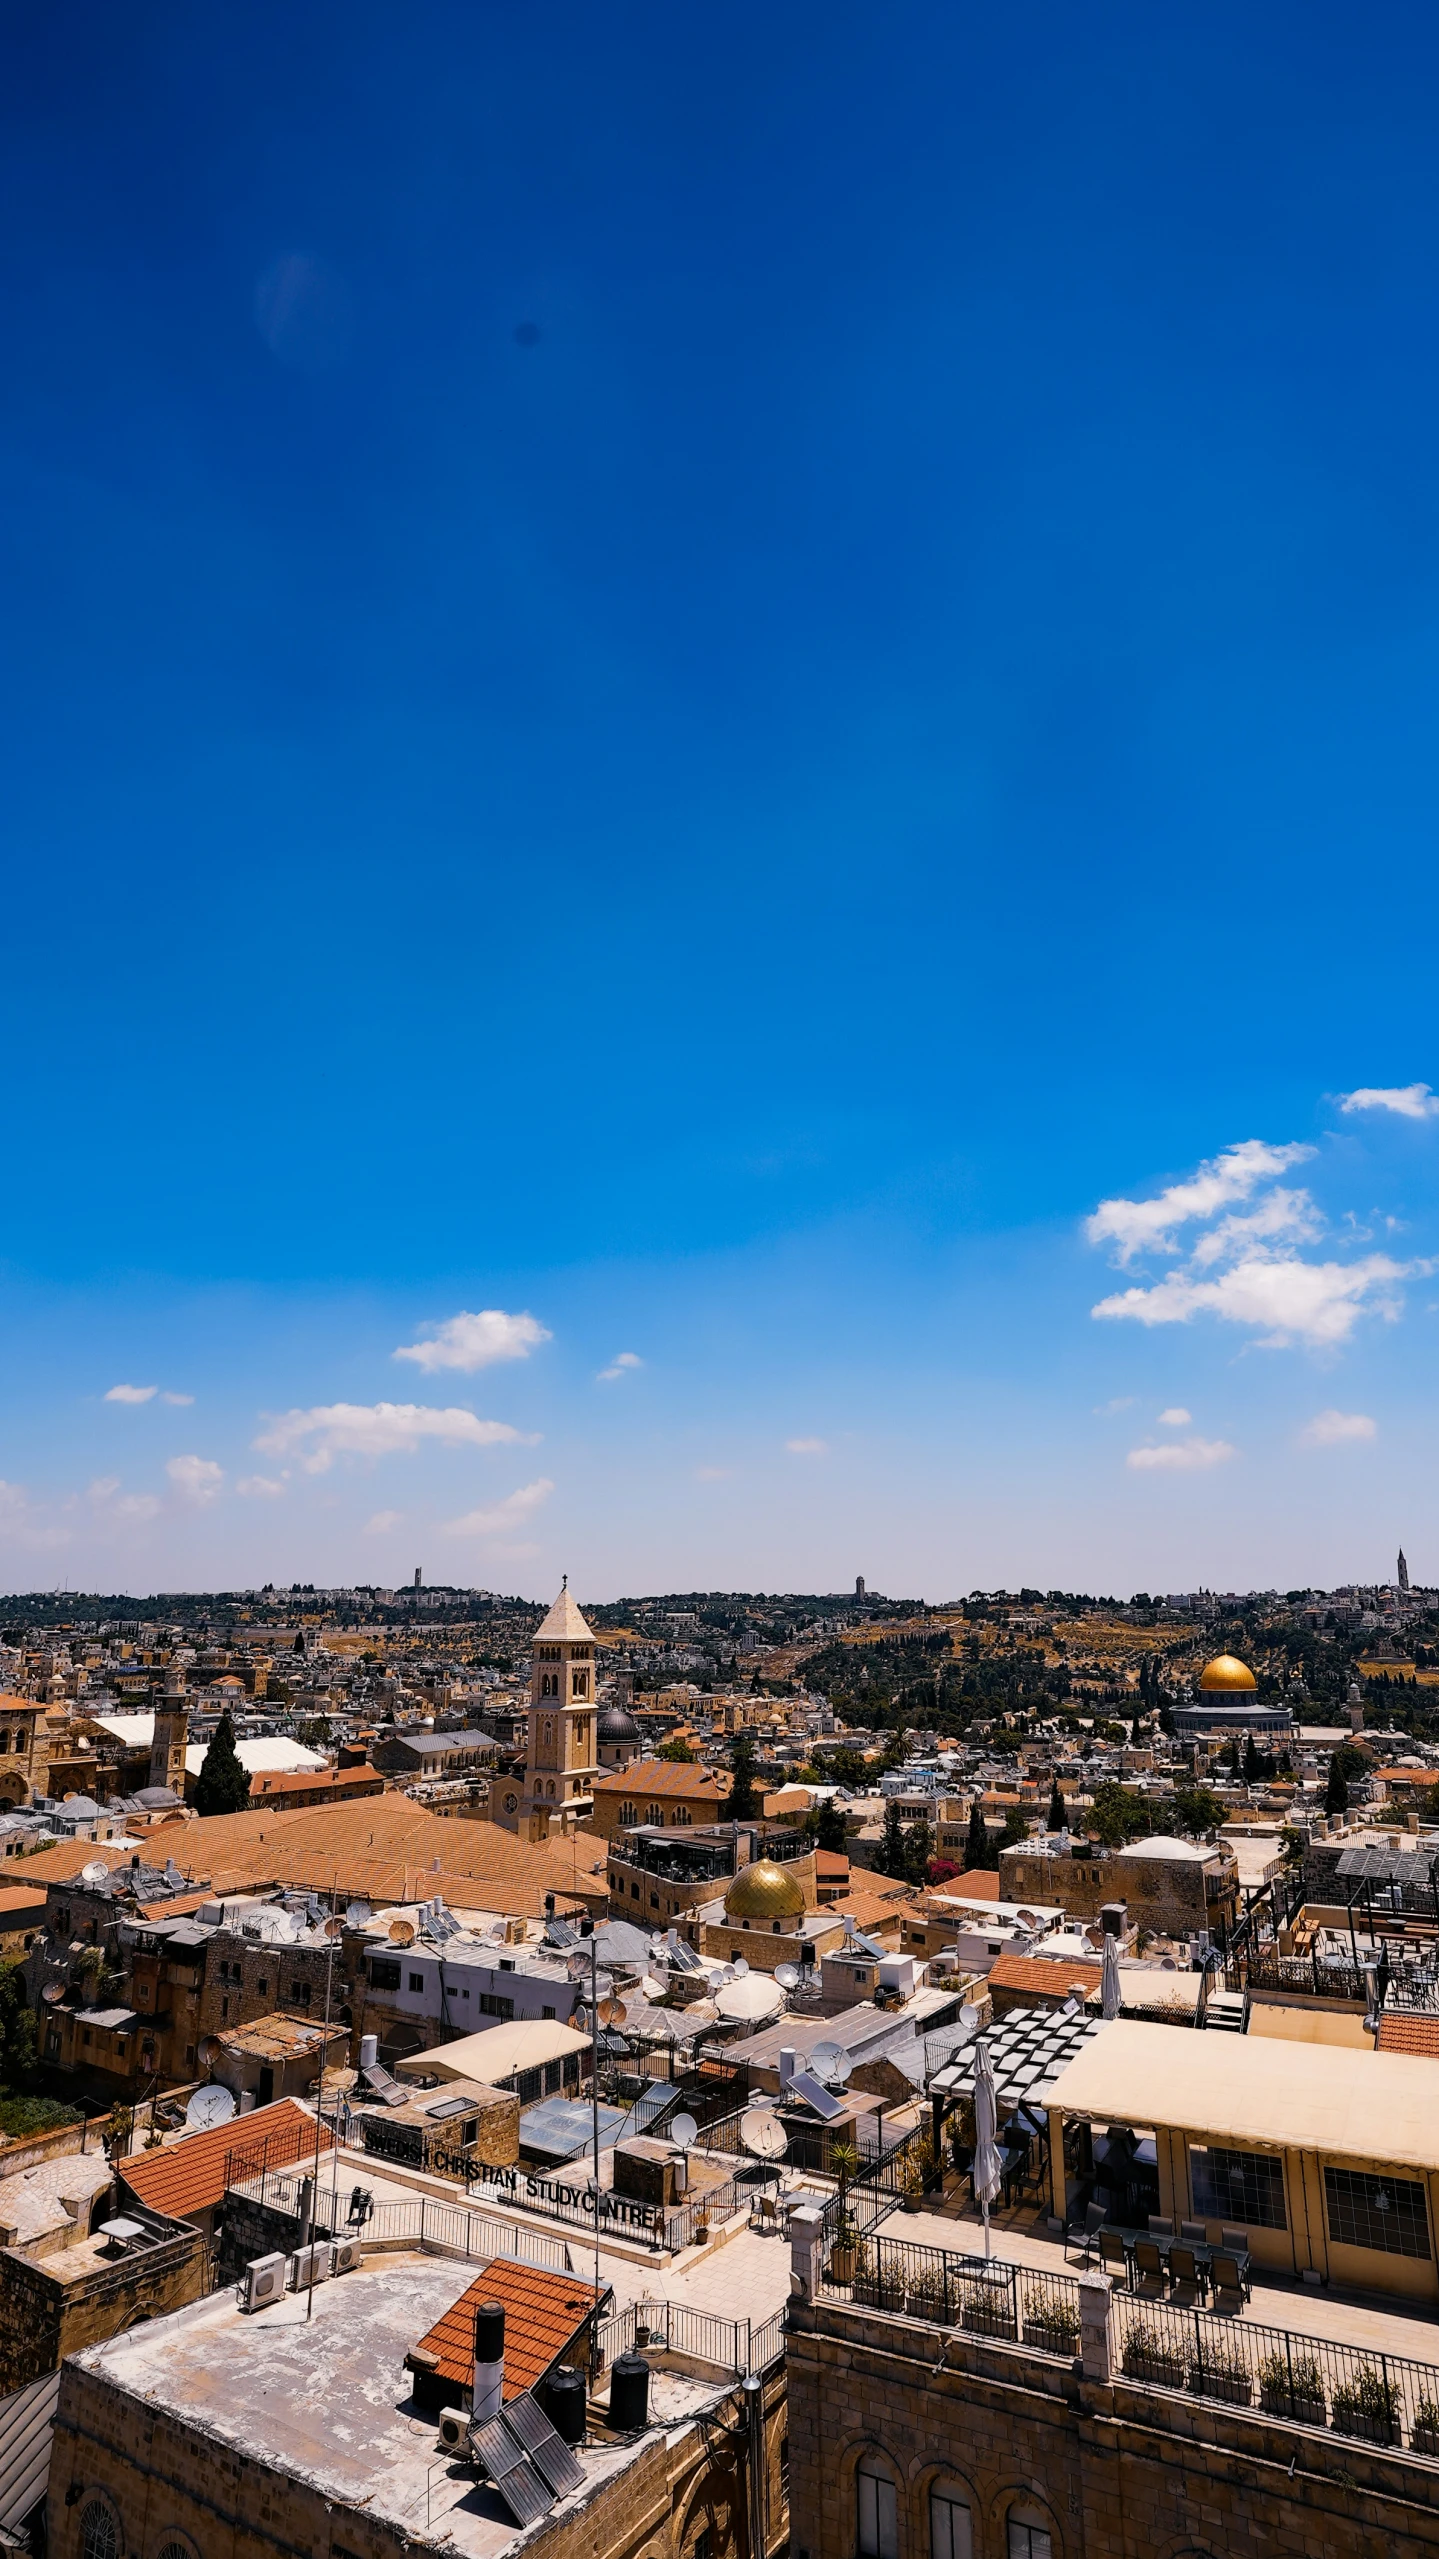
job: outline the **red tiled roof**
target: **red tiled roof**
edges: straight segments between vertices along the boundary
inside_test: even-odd
[[[419,2342],[418,2350],[437,2357],[439,2376],[452,2385],[468,2388],[473,2379],[474,2313],[480,2301],[501,2300],[506,2312],[503,2396],[507,2402],[532,2388],[565,2353],[593,2313],[606,2289],[572,2276],[535,2268],[510,2259],[496,2258]]]
[[[323,1790],[340,1801],[366,1794],[384,1793],[383,1776],[371,1767],[365,1767],[339,1771],[332,1768],[315,1771],[302,1770],[262,1772],[251,1779],[250,1803],[273,1794],[314,1793]]]
[[[717,1795],[729,1792],[728,1781],[721,1790],[720,1773],[697,1763],[674,1762],[648,1756],[594,1782],[592,1793],[629,1795],[645,1792],[658,1797]]]
[[[287,2098],[169,2147],[123,2159],[117,2164],[120,2180],[144,2206],[178,2218],[191,2216],[217,2205],[229,2184],[267,2168],[287,2167],[315,2153],[316,2120],[293,2100]],[[335,2146],[327,2127],[320,2127],[320,2148],[323,2153]]]
[[[34,1911],[40,1909],[46,1901],[46,1891],[43,1884],[0,1886],[0,1914],[24,1910]]]
[[[1439,2016],[1422,2013],[1389,2012],[1381,2014],[1377,2043],[1377,2050],[1439,2058]]]
[[[998,1902],[1000,1898],[1000,1878],[997,1871],[970,1869],[955,1877],[947,1878],[944,1885],[934,1888],[954,1897]]]
[[[850,1861],[847,1854],[817,1848],[814,1853],[817,1876],[828,1878],[848,1876],[850,1869]]]
[[[1009,1989],[1061,1997],[1072,1991],[1084,1999],[1100,1982],[1100,1965],[1087,1966],[1076,1960],[1054,1960],[1003,1953],[993,1963],[986,1978],[989,1989]]]

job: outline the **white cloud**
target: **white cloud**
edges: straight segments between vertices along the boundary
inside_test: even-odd
[[[327,1472],[338,1452],[374,1458],[396,1453],[415,1453],[422,1440],[436,1440],[445,1445],[478,1447],[499,1444],[532,1443],[539,1435],[522,1433],[510,1425],[479,1417],[467,1408],[439,1408],[384,1402],[369,1406],[344,1403],[292,1411],[269,1419],[270,1426],[252,1444],[271,1456],[301,1451],[300,1462],[309,1473]]]
[[[1331,1348],[1348,1340],[1360,1315],[1373,1314],[1396,1321],[1400,1306],[1397,1284],[1410,1274],[1427,1272],[1428,1263],[1398,1263],[1383,1255],[1372,1255],[1352,1264],[1308,1263],[1298,1259],[1248,1258],[1217,1279],[1198,1280],[1176,1272],[1152,1288],[1134,1287],[1103,1300],[1090,1311],[1097,1320],[1128,1319],[1150,1326],[1187,1322],[1205,1312],[1258,1331],[1263,1347],[1284,1348],[1296,1339],[1314,1348]]]
[[[1103,1201],[1086,1223],[1085,1234],[1093,1244],[1114,1243],[1117,1262],[1126,1267],[1141,1250],[1175,1253],[1174,1230],[1197,1219],[1207,1220],[1234,1201],[1249,1198],[1260,1184],[1310,1156],[1314,1150],[1306,1145],[1273,1146],[1260,1140],[1235,1143],[1185,1181],[1171,1186],[1152,1201],[1138,1201],[1120,1198]]]
[[[46,1518],[43,1511],[32,1502],[27,1488],[0,1479],[0,1539],[25,1551],[45,1551],[63,1546],[69,1542],[69,1528]]]
[[[1419,1120],[1439,1115],[1439,1099],[1427,1083],[1417,1083],[1399,1088],[1359,1088],[1340,1098],[1340,1110],[1346,1114],[1374,1110],[1384,1111],[1403,1117]]]
[[[528,1312],[512,1314],[496,1309],[474,1312],[461,1312],[437,1325],[423,1327],[420,1341],[396,1349],[392,1357],[412,1362],[428,1373],[445,1368],[471,1373],[494,1363],[524,1358],[553,1335]]]
[[[114,1502],[110,1515],[122,1523],[132,1525],[144,1525],[158,1516],[162,1508],[160,1499],[154,1495],[133,1494],[122,1496]]]
[[[92,1480],[87,1489],[87,1496],[94,1504],[106,1504],[120,1489],[121,1479],[113,1477],[100,1477]]]
[[[139,1386],[121,1382],[106,1391],[103,1401],[125,1405],[141,1405],[153,1399],[159,1391],[155,1385]]]
[[[641,1368],[645,1364],[640,1356],[630,1351],[624,1351],[616,1355],[612,1364],[598,1372],[598,1382],[609,1382],[617,1380],[629,1373]]]
[[[286,1492],[286,1481],[283,1476],[278,1479],[255,1474],[242,1477],[236,1482],[236,1491],[240,1496],[258,1498],[281,1498]]]
[[[1175,1406],[1163,1409],[1157,1416],[1159,1424],[1167,1427],[1182,1427],[1188,1425],[1192,1419],[1190,1411],[1185,1408]]]
[[[494,1506],[478,1510],[446,1523],[447,1534],[495,1536],[518,1527],[545,1503],[555,1488],[551,1479],[541,1478],[507,1496]],[[536,1550],[509,1549],[508,1553],[531,1552]]]
[[[1111,1417],[1132,1408],[1138,1399],[1133,1395],[1114,1397],[1107,1403],[1092,1409],[1096,1417]]]
[[[160,1400],[168,1406],[177,1407],[188,1407],[193,1405],[195,1401],[193,1394],[167,1390],[162,1393]]]
[[[701,1465],[695,1469],[695,1480],[702,1482],[715,1482],[731,1478],[735,1472],[733,1468],[710,1465]]]
[[[191,1453],[167,1460],[166,1473],[176,1488],[188,1498],[200,1504],[211,1502],[218,1493],[224,1480],[222,1467]]]
[[[1328,1446],[1357,1441],[1373,1441],[1377,1436],[1377,1425],[1373,1418],[1359,1413],[1347,1414],[1334,1408],[1329,1408],[1316,1415],[1300,1434],[1301,1443],[1310,1446]]]
[[[1185,1441],[1132,1449],[1127,1455],[1126,1466],[1137,1471],[1190,1471],[1206,1469],[1224,1462],[1236,1455],[1236,1449],[1229,1443],[1194,1438]]]
[[[1323,1231],[1324,1222],[1308,1193],[1276,1187],[1250,1214],[1226,1216],[1206,1234],[1198,1238],[1191,1253],[1194,1266],[1205,1268],[1268,1244],[1313,1242]]]
[[[399,1526],[403,1522],[404,1514],[396,1510],[383,1510],[371,1516],[364,1525],[364,1534],[386,1534]]]
[[[789,1453],[800,1455],[822,1455],[828,1453],[828,1443],[819,1437],[801,1437],[787,1440],[784,1445]]]

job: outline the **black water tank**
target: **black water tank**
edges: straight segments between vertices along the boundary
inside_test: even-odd
[[[609,2407],[609,2425],[614,2431],[633,2432],[643,2430],[648,2424],[648,2400],[649,2366],[642,2356],[631,2353],[619,2356],[612,2365]]]
[[[477,2303],[474,2315],[474,2362],[489,2366],[503,2363],[505,2334],[505,2305],[496,2299]]]
[[[558,2366],[549,2374],[539,2394],[543,2408],[555,2430],[567,2444],[576,2445],[582,2442],[585,2433],[587,2396],[586,2381],[583,2372],[574,2367]]]

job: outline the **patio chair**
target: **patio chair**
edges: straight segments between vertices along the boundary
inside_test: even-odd
[[[1165,2274],[1164,2262],[1157,2243],[1151,2238],[1135,2240],[1132,2252],[1136,2289],[1155,2295],[1163,2293]]]
[[[1193,2245],[1175,2241],[1168,2250],[1168,2271],[1172,2288],[1186,2290],[1193,2299],[1197,2299],[1202,2289],[1203,2278]]]
[[[1087,2266],[1091,2263],[1098,2247],[1099,2234],[1105,2218],[1100,2208],[1091,2203],[1086,2206],[1083,2222],[1069,2221],[1064,2232],[1064,2242],[1066,2246],[1073,2242],[1080,2245],[1083,2251],[1082,2263]]]
[[[1221,2245],[1226,2251],[1237,2252],[1244,2257],[1249,2253],[1248,2233],[1247,2228],[1226,2226],[1221,2225]]]
[[[1210,2272],[1215,2310],[1240,2310],[1251,2295],[1247,2257],[1233,2251],[1218,2250],[1211,2259]]]
[[[1151,2238],[1168,2240],[1174,2237],[1174,2225],[1172,2219],[1151,2214],[1148,2218],[1148,2230]]]
[[[1200,2220],[1180,2220],[1180,2238],[1188,2242],[1203,2244],[1207,2242],[1207,2224]]]
[[[1097,2234],[1102,2266],[1123,2275],[1127,2284],[1129,2278],[1129,2259],[1125,2241],[1121,2232],[1108,2228],[1102,2228]]]

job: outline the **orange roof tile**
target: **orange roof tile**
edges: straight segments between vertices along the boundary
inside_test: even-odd
[[[1389,2012],[1381,2014],[1377,2043],[1377,2050],[1439,2058],[1439,2016],[1422,2013]]]
[[[0,1886],[0,1914],[23,1910],[37,1910],[43,1906],[46,1898],[46,1888],[41,1882],[33,1886],[26,1885]]]
[[[502,2257],[494,2259],[419,2342],[418,2351],[437,2357],[439,2376],[452,2385],[469,2388],[473,2377],[474,2315],[479,2302],[502,2301],[506,2312],[503,2396],[507,2402],[533,2387],[572,2344],[609,2288]]]
[[[536,1917],[543,1914],[545,1892],[595,1902],[608,1898],[589,1878],[591,1860],[604,1845],[591,1839],[531,1843],[487,1822],[472,1823],[443,1819],[398,1793],[287,1810],[261,1804],[243,1812],[200,1819],[173,1836],[168,1824],[156,1836],[188,1876],[209,1879],[217,1893],[262,1880],[390,1902],[441,1895],[450,1903]]]
[[[1033,1994],[1063,1997],[1071,1991],[1085,1999],[1100,1981],[1100,1963],[1087,1967],[1080,1961],[1067,1959],[1059,1961],[1004,1953],[995,1960],[986,1976],[989,1989],[1012,1989]]]
[[[816,1848],[814,1852],[817,1875],[832,1878],[850,1873],[850,1860],[846,1854]]]
[[[118,2177],[144,2206],[173,2217],[193,2216],[220,2203],[228,2185],[267,2168],[287,2167],[315,2153],[316,2120],[292,2099],[287,2098],[206,2132],[195,2134],[174,2145],[119,2161]],[[335,2147],[327,2126],[320,2127],[320,2148],[323,2153]]]
[[[997,1871],[973,1869],[947,1880],[941,1889],[948,1894],[973,1900],[1000,1901],[1000,1878]]]
[[[650,1757],[635,1762],[624,1769],[595,1780],[592,1794],[633,1794],[637,1789],[658,1796],[692,1796],[707,1795],[715,1799],[729,1792],[729,1772],[720,1772],[695,1763],[676,1762]]]
[[[384,1782],[380,1772],[367,1766],[339,1772],[335,1769],[262,1772],[252,1777],[250,1801],[272,1794],[314,1792],[322,1789],[343,1801],[346,1796],[384,1792]]]

